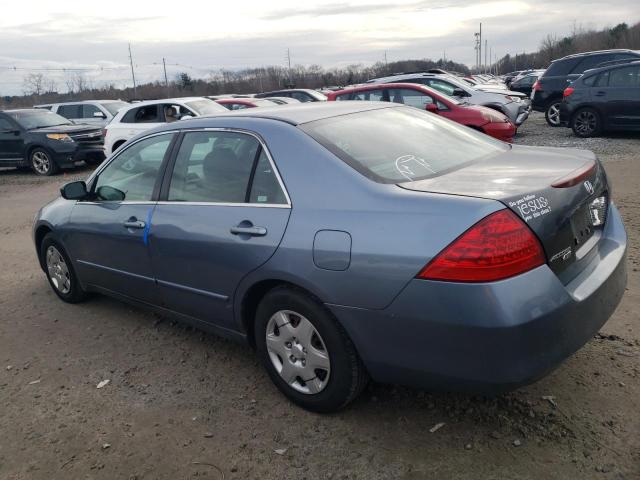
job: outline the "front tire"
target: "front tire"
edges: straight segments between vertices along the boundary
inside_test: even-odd
[[[553,127],[560,127],[560,106],[561,102],[556,100],[551,102],[547,107],[545,111],[545,119],[548,124]]]
[[[57,242],[52,234],[48,233],[43,239],[40,250],[40,257],[45,268],[46,275],[50,285],[59,298],[68,303],[77,303],[81,301],[86,297],[86,293],[79,284],[78,278],[71,262],[64,248]]]
[[[571,119],[571,127],[575,135],[582,138],[586,138],[596,136],[600,134],[602,127],[599,114],[593,108],[583,108],[574,113]]]
[[[31,168],[37,175],[46,176],[51,176],[58,172],[58,166],[53,159],[52,155],[46,150],[42,148],[34,148],[29,155],[29,160]]]
[[[258,355],[275,385],[293,402],[310,411],[327,413],[336,411],[344,407],[359,395],[368,382],[368,375],[351,341],[344,330],[324,307],[310,296],[296,289],[285,287],[278,287],[267,294],[258,306],[255,324],[255,336]]]

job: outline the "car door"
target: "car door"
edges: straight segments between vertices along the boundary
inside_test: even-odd
[[[613,69],[602,73],[597,80],[592,92],[593,98],[602,104],[608,125],[614,128],[634,128],[640,126],[640,66],[628,66]]]
[[[4,162],[13,164],[16,160],[22,160],[24,155],[24,145],[23,132],[21,128],[11,120],[0,113],[0,162]]]
[[[159,202],[154,213],[149,240],[151,257],[160,293],[167,308],[195,318],[229,328],[233,326],[232,301],[237,286],[243,277],[263,264],[274,254],[283,236],[290,213],[290,202],[267,150],[257,137],[247,132],[215,130],[190,131],[184,134],[172,166],[168,167]]]
[[[77,202],[71,213],[69,233],[65,239],[81,279],[86,283],[145,302],[154,304],[158,302],[157,291],[148,250],[148,231],[160,186],[162,172],[176,134],[171,132],[153,135],[137,141],[118,153],[97,175],[90,184],[90,200]]]

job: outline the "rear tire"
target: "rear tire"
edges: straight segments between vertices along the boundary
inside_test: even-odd
[[[582,138],[585,138],[597,136],[601,133],[602,127],[602,123],[599,115],[597,111],[591,108],[583,108],[576,111],[571,118],[571,127],[575,135]]]
[[[86,293],[81,287],[72,264],[65,250],[55,239],[53,233],[48,233],[42,240],[40,251],[40,258],[50,285],[59,298],[68,303],[78,303],[85,299]]]
[[[556,100],[549,103],[545,111],[545,119],[548,124],[553,127],[560,127],[560,107],[561,101]]]
[[[50,152],[43,148],[38,147],[32,150],[29,155],[29,161],[31,168],[37,175],[44,176],[53,176],[59,169],[57,164],[53,159],[53,157]]]
[[[286,287],[277,287],[266,294],[258,306],[254,325],[257,353],[272,380],[282,393],[295,403],[310,411],[327,413],[336,411],[344,407],[359,395],[368,382],[368,375],[351,341],[344,330],[326,309],[313,298],[297,289]]]

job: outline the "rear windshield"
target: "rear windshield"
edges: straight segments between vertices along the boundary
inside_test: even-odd
[[[509,145],[488,136],[424,111],[408,107],[399,107],[359,112],[303,124],[300,128],[346,163],[368,178],[380,183],[401,183],[435,177],[473,162],[509,150]]]
[[[128,106],[130,105],[126,102],[104,102],[106,103],[101,103],[102,106],[107,109],[112,116],[115,116],[118,111],[123,108]]]
[[[221,105],[209,99],[203,99],[199,100],[190,101],[185,103],[188,107],[195,111],[198,115],[203,116],[211,114],[214,114],[226,111],[227,109]]]

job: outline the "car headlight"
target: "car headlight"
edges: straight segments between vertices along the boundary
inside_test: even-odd
[[[74,141],[69,135],[65,134],[59,134],[53,133],[55,134],[47,134],[46,137],[53,140],[57,140],[65,142],[72,142]]]

